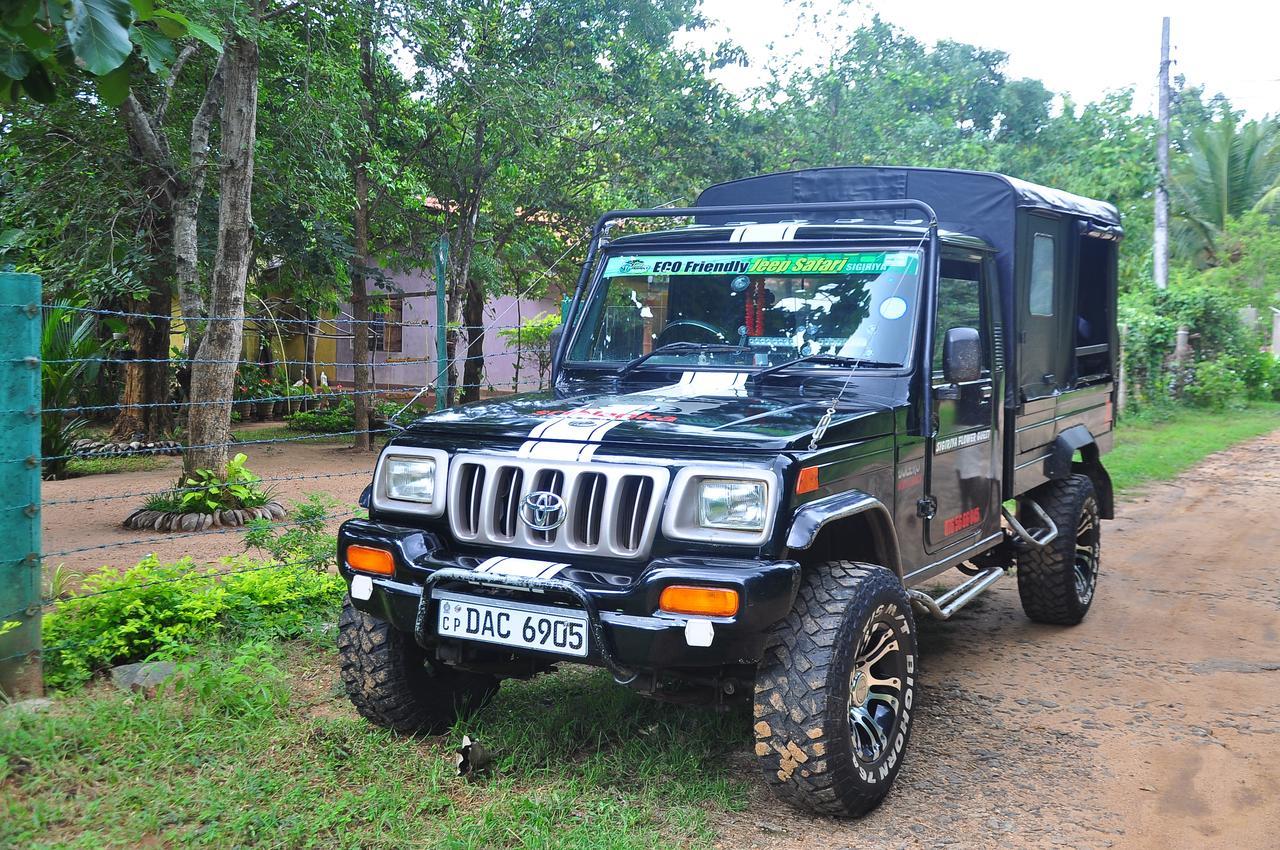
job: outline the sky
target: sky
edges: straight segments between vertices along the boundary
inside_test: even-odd
[[[1280,3],[1275,0],[1163,0],[1118,0],[1052,4],[1012,0],[866,0],[850,5],[846,23],[851,29],[875,13],[928,44],[946,38],[1008,53],[1006,72],[1011,78],[1026,77],[1041,79],[1052,92],[1069,93],[1078,104],[1098,99],[1109,90],[1133,86],[1137,111],[1155,112],[1161,17],[1171,17],[1171,75],[1184,75],[1189,85],[1204,85],[1209,95],[1220,91],[1251,118],[1280,114],[1280,53],[1275,44],[1280,28]],[[703,14],[714,23],[708,32],[693,36],[693,42],[706,45],[727,37],[746,49],[753,67],[718,71],[720,82],[740,93],[762,78],[762,66],[772,57],[793,52],[800,3],[783,0],[703,0]],[[839,8],[838,0],[811,0],[806,4],[818,10]],[[804,38],[814,35],[813,27],[801,27]]]

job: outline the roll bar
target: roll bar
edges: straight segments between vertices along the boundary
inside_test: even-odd
[[[928,231],[929,255],[933,273],[925,275],[925,340],[932,338],[938,273],[940,269],[940,258],[937,214],[929,204],[915,199],[886,199],[882,200],[688,207],[612,210],[600,216],[593,227],[586,256],[567,313],[569,320],[575,317],[583,296],[604,235],[610,222],[634,218],[682,218],[725,215],[737,216],[766,215],[786,213],[840,212],[913,209],[925,214]],[[932,397],[929,364],[921,370],[925,377],[921,430],[923,437],[932,434]],[[553,387],[571,335],[566,330],[560,336],[553,354],[551,381]],[[920,346],[923,352],[928,346]]]

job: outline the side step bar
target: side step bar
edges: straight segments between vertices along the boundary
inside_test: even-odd
[[[909,597],[916,606],[939,620],[947,620],[1006,574],[1005,569],[998,567],[991,567],[983,570],[935,599],[922,591],[912,589],[908,590]]]
[[[1038,549],[1042,549],[1055,540],[1059,533],[1057,526],[1044,510],[1034,499],[1024,497],[1022,501],[1036,514],[1044,525],[1043,528],[1030,531],[1021,524],[1014,513],[1005,508],[1001,508],[1004,518],[1012,530],[1016,545]]]

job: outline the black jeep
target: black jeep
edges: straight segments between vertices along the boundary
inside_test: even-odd
[[[908,168],[833,168],[774,174],[713,186],[690,209],[618,210],[600,218],[553,357],[553,390],[490,400],[422,418],[388,442],[365,497],[370,518],[343,524],[337,560],[350,588],[339,634],[343,674],[353,704],[370,720],[400,731],[439,729],[492,696],[503,677],[527,677],[568,661],[604,666],[620,683],[657,698],[716,703],[751,694],[756,751],[768,783],[787,799],[824,815],[860,816],[884,798],[901,764],[913,718],[918,667],[913,608],[944,620],[1002,577],[1015,572],[1023,608],[1039,623],[1078,624],[1094,597],[1099,565],[1099,519],[1112,517],[1112,490],[1099,456],[1111,446],[1116,355],[1116,244],[1122,233],[1113,206],[994,174]],[[693,220],[684,227],[616,236],[615,225],[663,217]],[[960,573],[950,590],[931,596],[918,588],[952,569]]]

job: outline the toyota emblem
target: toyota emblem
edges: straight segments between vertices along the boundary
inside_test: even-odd
[[[567,517],[566,507],[563,498],[557,494],[549,491],[535,491],[525,496],[522,501],[520,515],[522,522],[531,529],[540,532],[550,532],[562,526]]]

